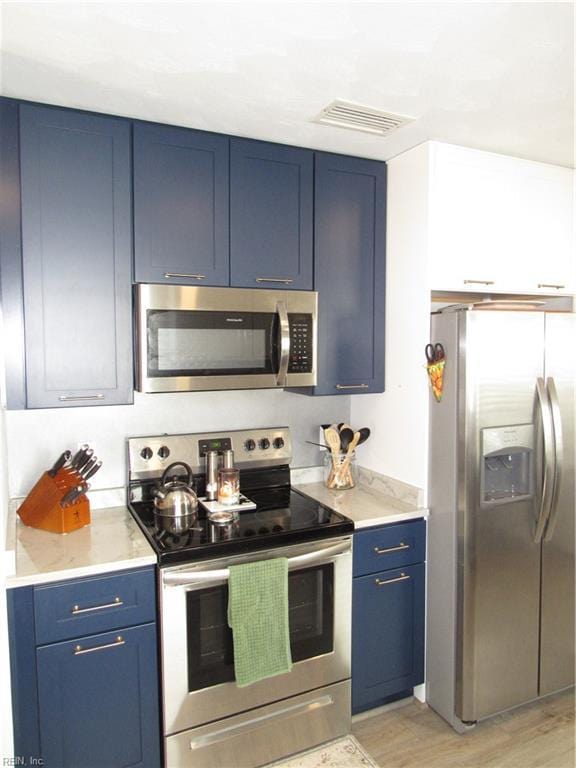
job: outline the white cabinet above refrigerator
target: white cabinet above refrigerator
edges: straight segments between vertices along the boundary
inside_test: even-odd
[[[424,153],[421,147],[414,149],[420,159],[421,183],[425,189],[424,199],[428,207],[426,239],[430,290],[439,291],[564,295],[576,292],[576,265],[574,231],[574,173],[572,169],[435,142],[428,142]]]

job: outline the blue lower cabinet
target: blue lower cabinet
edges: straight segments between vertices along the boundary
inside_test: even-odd
[[[45,585],[11,589],[7,593],[15,758],[40,761],[45,768],[161,768],[160,716],[156,617],[156,588],[154,567]],[[63,622],[66,607],[72,623]],[[98,617],[96,624],[88,620],[91,616]]]
[[[409,694],[414,687],[424,681],[425,593],[425,563],[416,564],[355,577],[353,581],[352,679],[352,712],[356,713],[381,705],[404,693]]]
[[[160,765],[155,624],[149,624],[42,647],[37,650],[39,717],[41,749],[45,768],[110,768],[114,766],[125,768],[156,768]]]

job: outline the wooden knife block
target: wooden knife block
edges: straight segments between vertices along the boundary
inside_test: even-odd
[[[89,502],[85,495],[65,507],[61,506],[60,501],[66,493],[79,483],[78,475],[67,469],[60,469],[53,479],[47,472],[42,475],[18,510],[18,514],[25,525],[57,533],[67,533],[89,524],[91,520]]]

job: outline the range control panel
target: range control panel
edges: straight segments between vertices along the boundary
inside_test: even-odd
[[[166,467],[175,462],[182,461],[188,464],[194,473],[205,473],[205,454],[207,450],[215,450],[222,454],[225,450],[233,449],[235,466],[242,468],[288,465],[292,459],[292,451],[290,431],[289,427],[271,428],[222,432],[136,437],[128,439],[128,477],[130,481],[161,477]]]

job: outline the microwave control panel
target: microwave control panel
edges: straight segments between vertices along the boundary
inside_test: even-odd
[[[313,337],[312,316],[308,314],[299,314],[289,313],[290,343],[290,355],[288,369],[288,373],[308,373],[312,371],[313,357]]]

